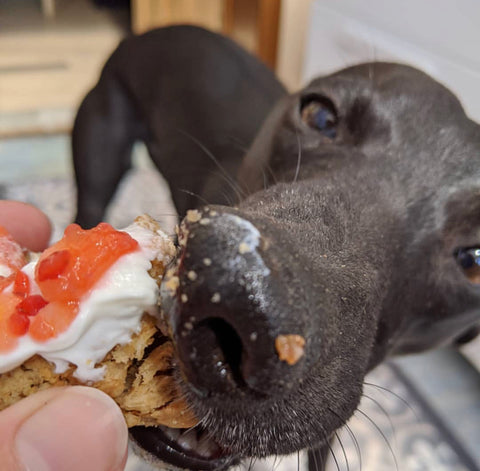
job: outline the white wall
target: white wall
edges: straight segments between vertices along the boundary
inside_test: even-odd
[[[407,63],[425,71],[454,91],[460,98],[468,114],[480,122],[480,1],[475,0],[314,0],[310,14],[310,24],[303,68],[303,83],[318,75],[322,75],[355,63],[376,60],[386,60]]]

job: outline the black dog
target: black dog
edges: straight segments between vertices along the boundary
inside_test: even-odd
[[[419,351],[450,342],[478,322],[480,302],[480,257],[475,249],[480,247],[480,127],[466,117],[456,97],[418,69],[385,63],[363,64],[314,81],[299,93],[289,96],[266,68],[229,40],[194,27],[171,27],[124,41],[109,59],[99,81],[80,107],[72,137],[78,188],[78,222],[86,227],[98,223],[120,179],[129,166],[133,141],[144,140],[152,158],[168,182],[179,214],[208,202],[208,206],[186,217],[180,229],[181,253],[175,270],[180,282],[177,292],[167,302],[185,391],[202,422],[193,450],[188,450],[170,430],[136,428],[131,432],[140,446],[169,463],[188,469],[222,469],[240,458],[291,453],[301,449],[328,449],[328,439],[357,409],[365,374],[388,355]],[[300,356],[288,363],[279,358],[278,336],[293,334]]]

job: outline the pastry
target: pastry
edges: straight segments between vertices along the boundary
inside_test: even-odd
[[[139,425],[149,426],[164,425],[175,428],[191,428],[197,421],[181,394],[175,376],[173,344],[159,326],[159,285],[167,265],[175,255],[174,245],[149,216],[140,216],[132,225],[119,232],[104,222],[92,230],[83,230],[77,225],[69,226],[61,240],[41,254],[25,253],[5,231],[0,231],[0,410],[33,393],[49,387],[83,384],[98,388],[111,396],[120,405],[129,427]]]

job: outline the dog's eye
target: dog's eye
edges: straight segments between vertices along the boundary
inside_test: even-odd
[[[328,98],[322,96],[314,95],[305,97],[302,99],[300,111],[302,121],[308,126],[320,132],[330,139],[334,139],[337,134],[338,117],[334,105]]]
[[[463,248],[456,250],[454,255],[458,264],[463,270],[468,279],[473,283],[480,284],[480,248],[476,247],[477,248]]]

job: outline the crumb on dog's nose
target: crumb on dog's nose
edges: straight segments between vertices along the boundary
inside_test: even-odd
[[[180,227],[179,240],[181,248],[177,267],[167,276],[162,289],[171,300],[167,304],[168,318],[172,327],[182,368],[189,382],[200,395],[249,390],[268,395],[274,395],[293,386],[303,369],[304,339],[301,332],[293,330],[282,323],[282,314],[275,309],[277,301],[275,275],[265,260],[265,255],[271,248],[254,224],[234,213],[231,208],[206,208],[201,211],[190,211]],[[283,334],[303,339],[303,344],[292,353],[285,353],[285,349],[291,346],[278,347]]]

